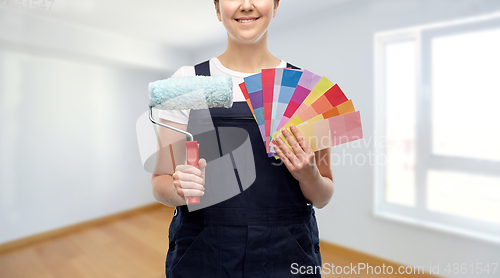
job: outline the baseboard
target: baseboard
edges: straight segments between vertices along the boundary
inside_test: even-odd
[[[0,254],[10,251],[14,249],[37,243],[43,241],[53,238],[76,232],[85,229],[97,226],[102,224],[107,223],[142,213],[146,211],[157,209],[161,209],[161,208],[174,210],[174,208],[167,207],[162,204],[158,203],[154,203],[125,211],[95,219],[72,225],[49,231],[31,236],[0,244]]]
[[[386,267],[391,266],[395,273],[400,266],[406,267],[406,266],[378,257],[362,252],[342,246],[326,241],[320,239],[321,253],[324,254],[335,254],[335,256],[339,256],[347,258],[354,262],[358,262],[368,264],[372,266],[381,266],[385,264]],[[405,276],[416,276],[424,278],[440,278],[442,277],[426,273],[425,273],[423,274],[405,274]],[[332,261],[328,263],[333,263]]]

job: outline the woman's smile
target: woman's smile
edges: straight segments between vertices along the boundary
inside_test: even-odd
[[[259,17],[242,17],[240,18],[234,19],[238,22],[242,24],[247,24],[252,23],[258,20],[259,19],[261,18]]]
[[[238,25],[244,28],[249,28],[255,26],[259,21],[260,17],[242,17],[235,19]]]

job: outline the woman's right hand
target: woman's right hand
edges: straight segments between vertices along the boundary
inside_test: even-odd
[[[187,165],[178,165],[175,170],[174,174],[172,175],[175,188],[176,188],[177,194],[185,200],[187,205],[187,197],[201,196],[204,195],[205,174],[206,160],[202,158],[198,162],[199,168],[193,166]]]

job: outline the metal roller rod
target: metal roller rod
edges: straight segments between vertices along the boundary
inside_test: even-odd
[[[152,107],[149,107],[150,112],[149,114],[149,118],[151,122],[155,124],[172,130],[183,134],[186,135],[186,141],[194,141],[193,135],[183,130],[164,124],[153,119],[152,112]]]

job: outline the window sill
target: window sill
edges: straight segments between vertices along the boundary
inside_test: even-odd
[[[481,232],[475,230],[458,227],[446,224],[439,223],[434,221],[428,220],[419,219],[400,214],[389,212],[380,211],[376,211],[371,214],[375,218],[388,221],[407,225],[428,230],[435,231],[451,235],[463,237],[469,239],[473,239],[478,240],[489,243],[500,245],[500,235],[491,233]]]

